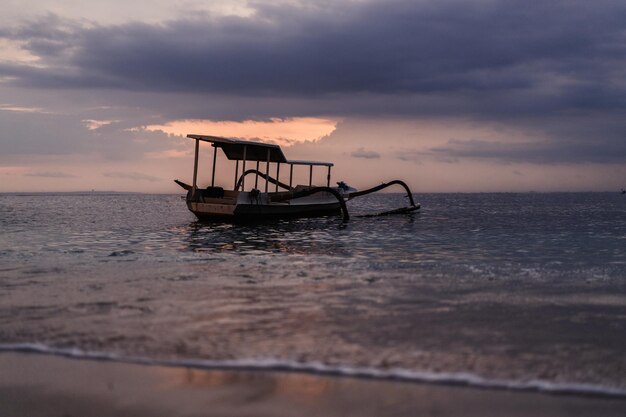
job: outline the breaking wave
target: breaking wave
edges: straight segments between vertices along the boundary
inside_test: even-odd
[[[107,361],[135,364],[176,367],[185,367],[209,370],[255,371],[298,372],[318,375],[402,381],[406,382],[462,386],[477,388],[519,391],[530,391],[554,394],[588,396],[614,398],[626,398],[626,389],[595,384],[573,383],[558,383],[541,380],[518,381],[512,380],[488,379],[472,373],[466,373],[419,371],[399,368],[381,369],[367,367],[333,366],[317,362],[301,362],[281,360],[269,358],[255,358],[231,360],[183,359],[170,360],[133,356],[125,356],[105,352],[85,351],[74,348],[56,348],[37,343],[19,343],[15,344],[0,344],[0,352],[13,352],[47,354],[77,359]]]

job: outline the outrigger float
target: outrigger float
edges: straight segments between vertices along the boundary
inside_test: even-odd
[[[278,145],[212,136],[191,134],[186,136],[195,140],[195,150],[192,186],[176,179],[175,182],[187,191],[186,199],[187,207],[199,220],[224,220],[228,221],[247,220],[258,220],[268,218],[309,217],[332,215],[341,213],[345,222],[350,219],[345,201],[381,190],[393,185],[401,185],[405,190],[411,205],[377,214],[382,215],[414,212],[421,207],[415,203],[410,189],[403,181],[394,180],[363,191],[358,191],[343,182],[338,182],[336,187],[330,187],[332,162],[288,160]],[[236,161],[233,190],[228,190],[215,185],[215,174],[218,148],[222,150],[227,159]],[[200,188],[197,184],[200,141],[211,143],[213,148],[213,161],[210,187]],[[293,174],[294,166],[306,166],[310,169],[308,185],[293,185]],[[313,185],[313,167],[322,167],[327,169],[326,186]],[[280,181],[281,165],[289,168],[289,183],[284,183]],[[275,164],[275,177],[270,176],[270,166]],[[259,190],[259,179],[263,180],[264,191]],[[248,163],[256,163],[255,168],[246,169]],[[265,173],[260,170],[260,163],[264,163]],[[254,175],[253,180],[245,181],[249,175]]]

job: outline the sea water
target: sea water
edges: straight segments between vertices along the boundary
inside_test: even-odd
[[[310,219],[281,220],[252,224],[199,223],[179,195],[113,194],[92,193],[46,194],[0,194],[0,349],[49,352],[75,356],[217,368],[280,369],[514,388],[598,393],[626,396],[626,197],[617,193],[415,194],[422,207],[419,213],[376,217],[360,216],[408,205],[402,194],[380,194],[359,198],[348,204],[352,219],[346,224],[338,216]]]

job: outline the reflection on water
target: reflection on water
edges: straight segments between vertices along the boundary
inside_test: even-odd
[[[242,255],[280,253],[300,255],[314,254],[335,255],[347,254],[342,248],[344,243],[339,240],[335,239],[336,232],[346,226],[339,219],[326,217],[321,219],[307,219],[279,220],[257,224],[217,224],[198,222],[193,222],[187,227],[188,233],[188,248],[193,251],[217,252],[230,252]]]
[[[265,397],[279,396],[288,397],[299,397],[309,402],[315,402],[321,397],[329,393],[333,387],[333,380],[312,375],[296,373],[285,373],[268,375],[254,372],[238,372],[214,370],[210,371],[189,368],[173,368],[158,367],[153,369],[157,376],[163,388],[189,387],[205,389],[212,389],[227,388],[234,389],[244,387],[261,389],[263,393],[256,393]]]
[[[219,360],[270,358],[301,363],[320,362],[328,365],[472,373],[498,379],[568,381],[626,386],[626,313],[626,200],[618,194],[427,194],[417,196],[423,207],[419,214],[378,217],[357,217],[407,204],[401,194],[367,196],[350,202],[351,221],[345,225],[338,216],[249,224],[199,223],[176,195],[0,195],[0,342],[40,342],[54,346],[158,358],[193,358]]]

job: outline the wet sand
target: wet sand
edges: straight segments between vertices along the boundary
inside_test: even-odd
[[[80,360],[48,355],[16,353],[0,353],[0,416],[59,417],[122,416],[158,417],[190,416],[360,416],[551,416],[626,416],[626,399],[599,398],[461,387],[281,372],[203,370],[180,367],[152,366],[101,361]]]

